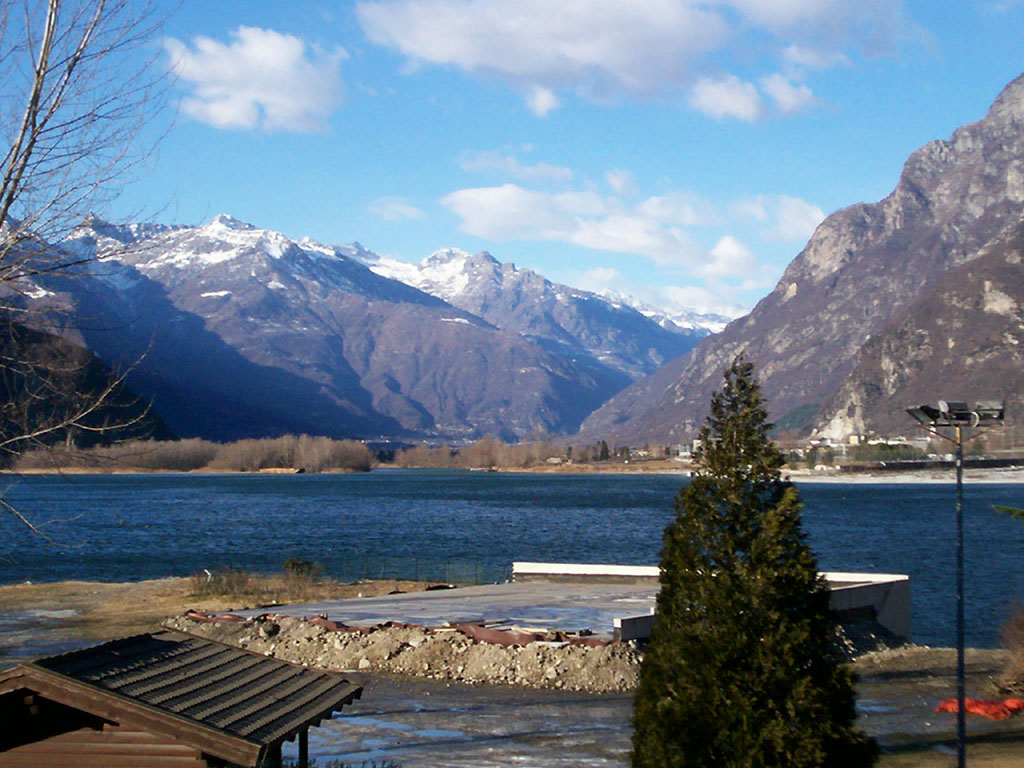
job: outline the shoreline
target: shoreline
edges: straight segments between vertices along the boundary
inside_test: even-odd
[[[859,472],[844,472],[833,470],[782,469],[782,477],[795,483],[842,484],[955,484],[955,477],[951,466],[947,469],[930,469],[897,471],[867,470]],[[157,470],[141,468],[106,468],[73,467],[60,469],[0,470],[0,476],[149,476],[153,475],[270,476],[352,474],[365,474],[361,470],[334,469],[316,473],[307,473],[288,468],[269,468],[253,471],[207,469],[187,470]],[[587,474],[630,475],[644,474],[689,476],[692,470],[689,466],[674,468],[660,463],[656,466],[646,467],[640,463],[632,465],[580,465],[495,468],[486,472],[510,474],[581,475]],[[1024,484],[1024,467],[1000,468],[976,468],[964,467],[964,483],[989,484]],[[451,472],[478,472],[483,470],[463,468],[395,467],[384,465],[368,471],[412,471],[433,470]]]

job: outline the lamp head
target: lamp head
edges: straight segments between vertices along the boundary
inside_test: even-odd
[[[931,424],[939,420],[942,415],[940,411],[934,407],[926,404],[905,409],[909,415],[922,424]]]
[[[978,415],[981,422],[1000,422],[1004,421],[1005,413],[1005,403],[999,401],[985,400],[983,401],[977,401],[975,405],[975,411]]]
[[[905,409],[907,413],[920,423],[929,426],[966,426],[975,427],[985,423],[991,424],[1004,421],[1004,403],[997,401],[978,401],[972,410],[966,401],[939,400],[937,408],[926,404]]]

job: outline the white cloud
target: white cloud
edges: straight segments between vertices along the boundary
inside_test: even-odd
[[[461,169],[473,172],[497,172],[521,181],[545,181],[564,183],[571,181],[573,174],[571,169],[542,162],[530,165],[524,165],[514,156],[493,151],[464,152],[459,159]]]
[[[603,197],[591,191],[575,191],[552,193],[526,189],[514,184],[457,190],[440,201],[462,219],[461,230],[474,235],[496,240],[531,240],[564,242],[590,249],[647,256],[660,265],[697,267],[711,258],[696,245],[682,227],[700,224],[700,206],[683,204],[683,199],[669,196],[649,198],[632,207],[615,197]]]
[[[749,310],[735,301],[736,290],[729,287],[718,286],[714,291],[701,287],[692,285],[682,286],[668,285],[661,288],[660,296],[670,310],[698,312],[704,314],[717,314],[732,318],[740,317]]]
[[[733,215],[742,219],[750,219],[758,221],[765,221],[769,219],[769,215],[766,204],[770,197],[764,195],[760,195],[755,197],[737,201],[730,205],[730,209]]]
[[[553,91],[544,87],[536,86],[531,88],[526,98],[526,102],[529,109],[538,117],[545,117],[552,110],[560,106],[559,100]]]
[[[804,84],[794,83],[787,77],[779,73],[770,75],[760,79],[760,84],[762,89],[775,103],[780,112],[784,114],[791,114],[808,108],[816,104],[817,100],[810,87]]]
[[[751,219],[768,224],[761,232],[762,236],[772,240],[787,242],[802,242],[807,240],[825,217],[825,213],[822,209],[799,198],[783,195],[775,196],[759,195],[753,198],[737,201],[730,206],[731,211],[736,217]]]
[[[663,195],[648,198],[637,205],[637,211],[645,217],[658,222],[684,226],[720,224],[720,218],[709,203],[693,196],[675,192],[670,192]]]
[[[621,275],[617,269],[606,267],[596,267],[584,271],[576,283],[579,288],[599,293],[606,290],[619,286],[621,282]]]
[[[763,115],[764,106],[756,87],[751,83],[743,81],[734,75],[726,75],[718,78],[702,77],[696,82],[691,92],[689,104],[695,110],[719,120],[728,117],[753,122]]]
[[[766,234],[770,237],[783,241],[803,241],[809,238],[817,227],[824,219],[825,215],[822,209],[801,199],[787,196],[781,196],[777,199],[776,210],[777,226]]]
[[[383,197],[373,201],[368,207],[368,211],[387,221],[417,220],[424,217],[424,212],[418,208],[410,204],[400,197]]]
[[[761,29],[781,37],[793,39],[797,43],[812,41],[825,48],[838,51],[853,45],[871,56],[889,53],[896,49],[898,42],[914,31],[912,22],[907,18],[900,0],[796,0],[727,0],[728,4],[745,16],[748,22]]]
[[[193,38],[191,47],[175,39],[168,39],[165,44],[174,72],[181,81],[189,86],[190,94],[181,100],[181,109],[186,115],[219,128],[309,132],[323,130],[332,111],[340,104],[344,90],[339,63],[348,56],[341,47],[325,53],[309,47],[299,38],[264,29],[241,26],[231,33],[232,42],[225,44],[203,36]]]
[[[473,75],[498,79],[527,94],[527,106],[542,117],[558,106],[560,92],[570,92],[599,103],[616,97],[674,98],[707,76],[711,66],[739,53],[749,60],[756,50],[781,50],[786,63],[815,69],[848,60],[848,53],[875,55],[891,51],[915,31],[902,6],[902,0],[735,0],[657,0],[653,2],[551,2],[544,0],[364,0],[356,5],[357,17],[369,40],[404,54],[412,65],[441,65]],[[759,113],[750,82],[723,105],[719,97],[714,114],[750,120]]]
[[[786,47],[783,52],[783,61],[788,64],[811,69],[829,69],[837,66],[850,65],[850,59],[843,53],[833,50],[822,50],[815,48],[794,44]]]
[[[689,78],[693,62],[723,44],[731,32],[722,16],[694,2],[621,3],[552,3],[547,0],[518,0],[513,4],[502,0],[375,0],[357,4],[357,17],[370,40],[401,52],[413,62],[453,66],[470,74],[499,77],[527,90],[535,107],[545,107],[551,97],[532,89],[569,90],[599,101],[619,92],[650,95],[683,87]]]
[[[698,272],[702,277],[719,278],[725,278],[749,275],[757,270],[758,266],[754,253],[741,242],[732,236],[727,235],[722,237],[710,251],[713,260],[700,268]]]
[[[631,196],[637,194],[639,190],[632,175],[629,171],[620,169],[612,169],[607,172],[605,176],[606,182],[617,194],[622,195]]]

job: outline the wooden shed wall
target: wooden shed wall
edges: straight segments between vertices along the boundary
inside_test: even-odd
[[[207,768],[208,764],[199,751],[194,748],[145,731],[107,723],[101,730],[86,728],[66,732],[43,740],[25,744],[0,753],[0,768],[39,768]]]

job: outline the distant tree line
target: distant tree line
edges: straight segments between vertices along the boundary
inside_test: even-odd
[[[462,468],[467,469],[496,467],[525,468],[542,464],[554,457],[565,458],[566,452],[565,447],[546,441],[540,441],[509,444],[490,437],[485,437],[469,445],[455,447],[443,444],[434,446],[420,445],[396,452],[394,460],[394,466],[405,468],[417,467],[430,468]]]
[[[277,468],[308,472],[345,471],[368,471],[375,465],[375,456],[363,443],[352,440],[338,440],[322,437],[288,435],[276,438],[252,439],[228,443],[219,443],[198,439],[171,441],[134,440],[110,445],[82,448],[64,446],[34,449],[18,457],[13,467],[15,471],[46,470],[69,468],[101,470],[188,471],[202,470],[251,472]]]
[[[425,444],[404,448],[375,451],[358,441],[320,437],[287,435],[275,438],[250,439],[229,443],[220,443],[196,438],[168,441],[144,439],[127,440],[106,445],[81,446],[67,443],[34,448],[13,459],[9,466],[15,471],[78,469],[98,471],[224,471],[253,472],[271,469],[290,469],[312,473],[334,471],[367,471],[380,464],[403,468],[473,469],[502,468],[530,468],[551,462],[580,464],[629,461],[645,457],[658,458],[672,455],[666,446],[634,448],[610,445],[606,439],[584,445],[571,445],[546,439],[517,443],[507,443],[489,436],[465,445]]]
[[[627,446],[610,446],[606,439],[589,444],[575,445],[546,440],[510,444],[491,437],[484,438],[464,446],[441,445],[421,445],[399,450],[394,453],[393,466],[405,468],[445,468],[449,469],[468,468],[528,468],[546,463],[553,458],[562,463],[583,464],[601,462],[621,462],[644,458],[664,458],[675,454],[670,446],[645,446],[633,449]]]

